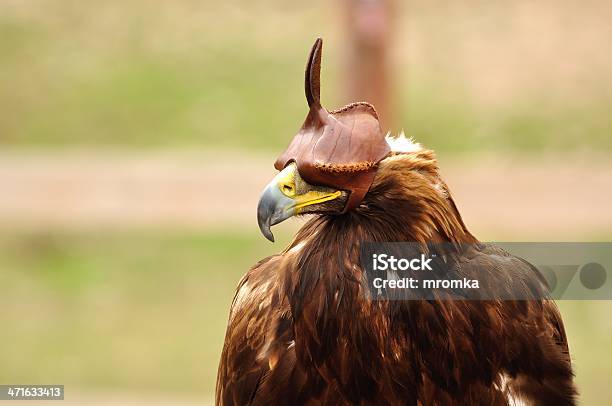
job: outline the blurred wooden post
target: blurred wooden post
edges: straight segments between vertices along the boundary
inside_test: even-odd
[[[392,87],[391,72],[391,38],[393,31],[395,0],[343,0],[343,11],[345,22],[348,49],[344,77],[348,101],[366,101],[374,105],[379,114],[384,132],[393,125],[393,104],[391,94]]]

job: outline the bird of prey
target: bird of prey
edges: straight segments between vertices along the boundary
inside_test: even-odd
[[[546,292],[546,282],[533,265],[490,244],[480,243],[468,230],[440,173],[434,153],[402,135],[394,138],[382,133],[374,106],[363,102],[353,103],[335,111],[327,111],[320,103],[320,71],[322,39],[316,39],[306,66],[305,89],[309,112],[301,129],[276,161],[277,174],[263,191],[257,210],[259,226],[264,236],[273,242],[270,227],[296,215],[312,215],[282,252],[258,261],[240,280],[232,305],[216,383],[217,405],[496,405],[573,405],[577,401],[567,340],[559,311]],[[364,244],[379,242],[445,243],[450,247],[443,258],[452,258],[453,272],[465,275],[486,272],[490,285],[502,291],[519,280],[526,296],[518,298],[485,298],[481,300],[446,300],[442,297],[407,300],[375,299],[360,257]]]

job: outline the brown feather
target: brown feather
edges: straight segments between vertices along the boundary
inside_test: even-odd
[[[435,156],[431,151],[423,151],[391,156],[380,162],[373,184],[359,207],[342,215],[316,215],[300,229],[292,243],[282,254],[267,258],[251,268],[240,282],[232,307],[218,375],[216,400],[218,405],[311,404],[349,405],[358,404],[462,405],[467,404],[506,405],[510,394],[537,405],[573,405],[576,395],[566,336],[558,310],[551,300],[537,300],[544,281],[532,265],[494,246],[482,244],[467,230],[445,183],[440,179]],[[361,244],[366,241],[396,241],[469,243],[478,248],[449,254],[457,256],[457,272],[464,275],[485,269],[491,274],[486,280],[496,281],[503,290],[506,280],[520,281],[534,300],[512,301],[398,301],[368,300],[365,293],[368,289],[359,258]]]

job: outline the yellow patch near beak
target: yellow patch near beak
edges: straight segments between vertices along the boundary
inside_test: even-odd
[[[297,170],[296,164],[292,163],[282,170],[276,177],[276,182],[280,191],[295,202],[293,206],[297,215],[305,207],[321,203],[335,199],[342,195],[342,191],[331,191],[317,190],[315,186],[310,185],[301,179]],[[304,192],[300,194],[301,189],[308,188]]]
[[[296,212],[300,213],[299,212],[301,208],[312,205],[321,203],[332,200],[338,198],[342,194],[339,190],[331,193],[327,193],[316,191],[310,191],[306,193],[295,198],[297,204],[295,206]]]

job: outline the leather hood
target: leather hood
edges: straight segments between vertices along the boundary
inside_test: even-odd
[[[305,74],[305,91],[308,104],[310,110],[304,123],[287,148],[276,160],[274,168],[281,170],[291,162],[295,162],[301,177],[311,184],[327,186],[348,191],[350,195],[344,211],[357,207],[369,189],[375,176],[377,164],[389,154],[390,150],[380,126],[377,113],[373,106],[364,102],[353,103],[334,111],[329,112],[320,104],[320,73],[322,46],[322,41],[319,37],[312,46]]]

